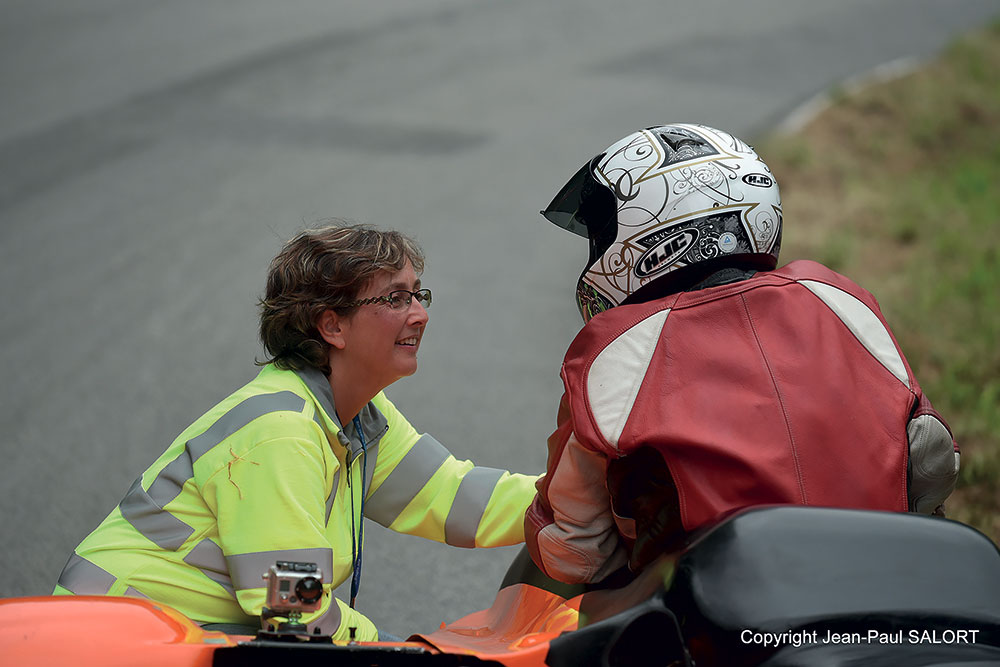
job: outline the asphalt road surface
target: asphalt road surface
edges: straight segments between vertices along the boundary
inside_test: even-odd
[[[415,425],[477,463],[525,472],[541,471],[561,389],[557,374],[562,354],[581,325],[572,297],[587,243],[545,222],[537,213],[583,161],[633,129],[673,121],[704,122],[753,138],[812,95],[889,60],[933,55],[957,34],[1000,14],[997,0],[665,1],[385,0],[381,2],[154,0],[5,0],[0,5],[0,358],[5,374],[0,403],[1,596],[48,594],[73,547],[116,505],[131,482],[188,423],[256,373],[255,298],[261,293],[267,263],[283,240],[305,225],[336,217],[404,230],[424,244],[428,259],[424,282],[435,294],[418,373],[387,392]],[[424,631],[489,604],[514,549],[469,552],[391,533],[370,522],[359,605],[381,628],[397,634]]]

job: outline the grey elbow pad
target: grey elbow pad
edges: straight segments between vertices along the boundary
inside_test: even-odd
[[[908,423],[907,432],[909,443],[909,461],[908,465],[909,479],[908,497],[910,511],[925,514],[932,514],[954,490],[960,465],[960,454],[956,450],[952,436],[945,425],[933,415],[923,414],[913,419]]]

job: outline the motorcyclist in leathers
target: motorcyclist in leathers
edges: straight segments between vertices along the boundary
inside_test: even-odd
[[[570,583],[599,581],[627,563],[636,571],[661,553],[680,547],[692,532],[743,506],[775,503],[939,513],[956,480],[960,454],[948,428],[923,393],[873,296],[850,280],[815,262],[797,261],[776,269],[783,225],[780,198],[775,176],[749,145],[726,132],[699,125],[657,126],[628,135],[583,166],[542,213],[551,221],[590,240],[590,258],[577,286],[577,301],[586,324],[568,349],[562,369],[565,392],[559,408],[557,429],[549,439],[548,473],[537,484],[538,493],[524,520],[532,560],[549,576]]]

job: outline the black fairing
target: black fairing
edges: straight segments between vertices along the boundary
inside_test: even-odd
[[[798,629],[816,629],[821,640],[828,632],[905,631],[924,628],[979,629],[977,645],[1000,645],[1000,553],[989,539],[966,525],[942,519],[908,514],[787,506],[751,509],[735,515],[697,539],[680,558],[670,590],[664,595],[667,606],[676,614],[697,665],[759,664],[775,651],[740,640],[744,631],[777,633]],[[829,651],[880,653],[878,645],[849,649],[828,644]],[[797,650],[822,654],[824,646],[813,644]],[[881,648],[886,655],[899,657],[900,646]],[[784,665],[779,656],[788,654],[788,648],[771,657]],[[854,664],[833,659],[819,664]]]
[[[645,602],[605,620],[562,635],[552,640],[544,663],[550,667],[640,667],[648,665],[674,665],[687,667],[691,665],[674,614],[665,607],[660,596],[655,596]]]

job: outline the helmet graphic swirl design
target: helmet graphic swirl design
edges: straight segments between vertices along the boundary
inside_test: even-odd
[[[642,287],[683,268],[707,261],[740,263],[766,269],[775,268],[780,246],[782,216],[779,190],[771,171],[748,144],[728,133],[702,125],[678,124],[647,128],[624,137],[578,170],[542,213],[550,221],[590,240],[590,257],[577,286],[577,301],[585,321],[604,310],[620,304]]]

